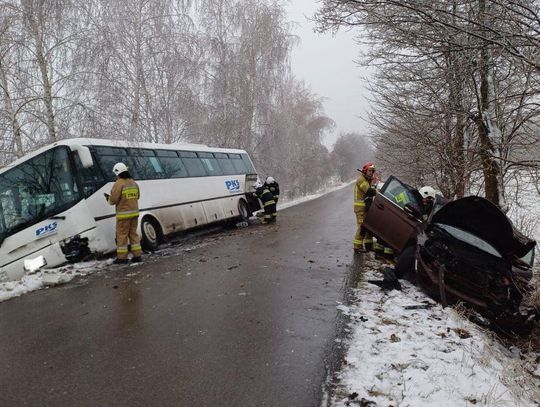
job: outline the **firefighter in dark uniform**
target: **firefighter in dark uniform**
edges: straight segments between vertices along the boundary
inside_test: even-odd
[[[353,248],[355,253],[372,250],[373,246],[373,237],[369,233],[362,225],[365,219],[367,210],[366,203],[366,197],[375,195],[375,190],[371,185],[375,169],[373,162],[368,162],[360,169],[357,170],[361,172],[355,184],[354,191],[354,211],[356,218],[357,229],[353,241]]]
[[[274,218],[278,217],[277,216],[277,205],[279,198],[280,193],[279,184],[277,183],[273,177],[269,176],[266,179],[265,183],[263,186],[268,188],[273,195],[276,206],[276,211],[273,215]]]
[[[272,223],[276,221],[276,203],[273,195],[269,188],[264,185],[259,181],[252,186],[255,188],[254,196],[260,199],[263,205],[264,211],[263,224]]]
[[[132,178],[125,163],[116,163],[113,168],[113,172],[117,177],[110,194],[105,194],[108,202],[116,207],[116,235],[117,255],[114,264],[126,264],[128,260],[129,247],[131,250],[132,256],[132,262],[141,262],[141,250],[140,239],[137,233],[137,229],[139,213],[138,202],[140,195],[140,191],[138,185]]]

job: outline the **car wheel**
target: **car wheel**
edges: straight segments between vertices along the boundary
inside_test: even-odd
[[[414,257],[416,249],[416,245],[409,245],[401,252],[399,256],[394,270],[395,274],[399,278],[404,278],[410,279],[410,277],[414,276]]]
[[[158,248],[161,238],[161,232],[159,227],[156,221],[149,217],[145,217],[141,222],[142,242],[141,242],[144,249],[148,251],[154,251]]]
[[[238,212],[242,221],[247,222],[248,222],[251,215],[251,213],[246,202],[242,199],[241,199],[238,204]]]

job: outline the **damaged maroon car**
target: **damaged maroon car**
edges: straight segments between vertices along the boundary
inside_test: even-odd
[[[468,303],[500,327],[514,330],[535,316],[520,307],[524,292],[531,280],[536,242],[520,233],[502,211],[489,201],[475,195],[451,201],[438,197],[432,210],[427,214],[423,213],[421,196],[416,189],[391,176],[385,183],[373,201],[363,225],[378,238],[394,249],[399,255],[395,270],[398,278],[408,273],[432,296],[440,300],[444,305],[461,301]]]

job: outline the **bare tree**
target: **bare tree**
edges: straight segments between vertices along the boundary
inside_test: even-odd
[[[362,167],[363,163],[373,159],[374,155],[374,147],[370,141],[365,137],[357,133],[344,133],[339,135],[335,143],[334,148],[331,154],[337,175],[340,177],[341,181],[348,181],[352,179],[358,174],[357,169]]]
[[[524,112],[528,110],[528,121],[533,120],[532,110],[525,107],[531,95],[536,92],[536,80],[531,73],[536,70],[534,49],[524,39],[532,41],[531,32],[525,33],[527,25],[535,22],[533,8],[524,12],[533,3],[524,1],[507,3],[487,0],[421,2],[416,0],[394,1],[370,1],[326,0],[318,18],[321,29],[330,29],[345,25],[356,25],[366,28],[363,37],[372,45],[367,62],[381,64],[384,78],[390,85],[377,82],[375,91],[381,110],[372,118],[379,131],[378,139],[385,155],[392,154],[389,147],[408,146],[414,154],[439,159],[445,172],[435,177],[441,187],[453,196],[461,196],[468,185],[473,185],[479,164],[485,196],[503,209],[507,207],[504,192],[504,177],[509,166],[517,166],[516,156],[508,155],[530,135],[525,136]],[[526,84],[509,81],[508,72],[518,73],[530,79]],[[521,107],[513,110],[508,107],[516,105],[516,94],[522,97]],[[403,141],[397,145],[389,139],[397,135]],[[511,41],[504,38],[512,33],[517,34]],[[430,163],[424,163],[424,172],[428,173]],[[514,131],[504,124],[515,123]],[[392,100],[392,92],[396,92],[397,103]],[[431,125],[422,125],[422,121],[431,121]],[[407,157],[416,160],[420,157]]]

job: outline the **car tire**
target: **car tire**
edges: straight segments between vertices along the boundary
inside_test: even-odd
[[[414,277],[414,257],[416,249],[416,245],[413,244],[408,246],[402,251],[398,257],[394,271],[395,275],[399,278],[404,278],[411,279],[411,277]]]
[[[156,251],[162,239],[162,235],[161,230],[157,222],[153,219],[149,217],[145,217],[141,222],[141,229],[142,239],[141,243],[144,250],[147,251]]]

